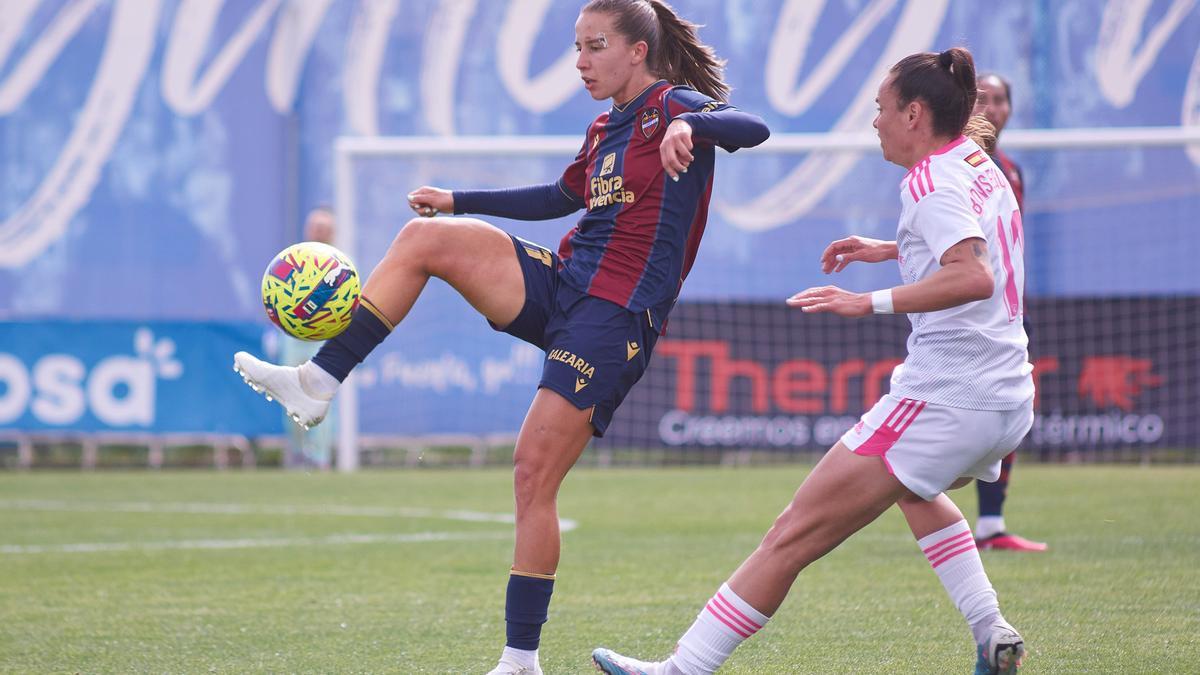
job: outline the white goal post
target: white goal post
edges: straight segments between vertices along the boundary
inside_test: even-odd
[[[355,213],[357,195],[354,162],[362,158],[451,156],[574,157],[580,146],[580,136],[525,135],[521,136],[476,136],[338,137],[334,144],[334,206],[339,222],[337,245],[353,256],[357,252],[358,226]],[[1186,127],[1124,127],[1057,129],[1012,129],[1003,134],[1004,149],[1046,150],[1055,149],[1091,149],[1163,146],[1189,146],[1192,151],[1200,147],[1200,126]],[[775,134],[761,146],[747,151],[753,153],[796,154],[812,152],[874,151],[879,148],[879,140],[873,132],[831,133]],[[355,471],[359,465],[358,397],[353,377],[339,390],[339,421],[337,466],[340,471]]]

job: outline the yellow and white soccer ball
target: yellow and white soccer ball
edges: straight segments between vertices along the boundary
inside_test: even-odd
[[[354,309],[359,305],[360,281],[354,265],[347,256],[333,246],[317,242],[302,242],[288,247],[278,254],[267,267],[262,280],[262,299],[268,317],[289,335],[304,340],[317,341],[330,339],[343,331],[349,324]]]

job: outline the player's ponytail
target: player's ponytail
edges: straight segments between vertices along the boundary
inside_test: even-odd
[[[700,41],[697,32],[697,25],[682,18],[664,0],[590,0],[581,10],[607,13],[614,16],[616,29],[631,42],[644,41],[648,46],[647,64],[652,73],[674,84],[686,85],[716,100],[727,101],[730,88],[723,78],[725,61],[717,57],[714,50]]]
[[[982,115],[972,115],[968,120],[962,131],[962,135],[967,136],[989,155],[995,153],[998,137],[995,126]]]
[[[937,53],[926,52],[911,55],[901,60],[891,69],[900,104],[905,105],[914,100],[920,99],[931,108],[933,115],[933,130],[936,135],[955,137],[963,133],[973,110],[977,94],[976,74],[973,58],[968,50],[956,47]]]
[[[661,40],[654,63],[663,77],[674,84],[684,84],[716,100],[727,101],[731,89],[723,78],[725,61],[717,57],[714,49],[700,41],[697,31],[699,26],[678,16],[670,6],[661,0],[647,0],[655,12],[661,29]]]

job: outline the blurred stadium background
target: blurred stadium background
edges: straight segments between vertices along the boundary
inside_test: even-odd
[[[236,349],[271,353],[278,336],[262,316],[257,285],[266,261],[298,237],[305,211],[333,203],[342,222],[338,240],[367,274],[408,214],[402,195],[414,186],[491,187],[554,179],[578,146],[580,129],[602,108],[579,87],[570,41],[577,2],[435,2],[6,0],[0,38],[0,455],[3,466],[278,465],[283,426],[276,409],[247,390],[228,367]],[[1200,14],[1191,2],[1013,2],[979,7],[942,0],[821,3],[679,0],[679,11],[706,26],[702,36],[728,59],[735,104],[765,117],[776,135],[766,147],[722,158],[706,240],[652,369],[587,461],[681,462],[786,458],[822,451],[874,399],[903,348],[906,321],[804,319],[781,305],[789,293],[823,281],[815,261],[826,242],[851,232],[889,238],[896,222],[899,169],[882,161],[870,130],[875,89],[884,69],[904,54],[962,43],[974,51],[979,68],[1011,79],[1015,112],[1001,143],[1025,168],[1030,321],[1040,391],[1038,420],[1024,451],[1048,460],[1196,461],[1200,444],[1200,280],[1195,216],[1199,202],[1200,132]],[[435,281],[407,324],[359,370],[342,404],[341,467],[433,461],[432,447],[450,447],[445,462],[487,463],[511,441],[541,370],[538,351],[492,332],[447,287]],[[852,267],[838,282],[862,290],[896,283],[893,267]],[[499,223],[525,237],[553,247],[571,223]]]

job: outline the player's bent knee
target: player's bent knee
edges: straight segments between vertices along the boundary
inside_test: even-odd
[[[445,246],[439,244],[439,234],[446,226],[446,219],[436,218],[413,218],[406,223],[394,237],[388,252],[388,256],[416,260],[427,273],[435,274],[442,268],[441,256],[446,250]]]
[[[413,218],[406,222],[399,231],[394,239],[394,243],[398,243],[402,242],[408,245],[416,245],[431,236],[434,235],[441,225],[441,219],[435,218]]]

